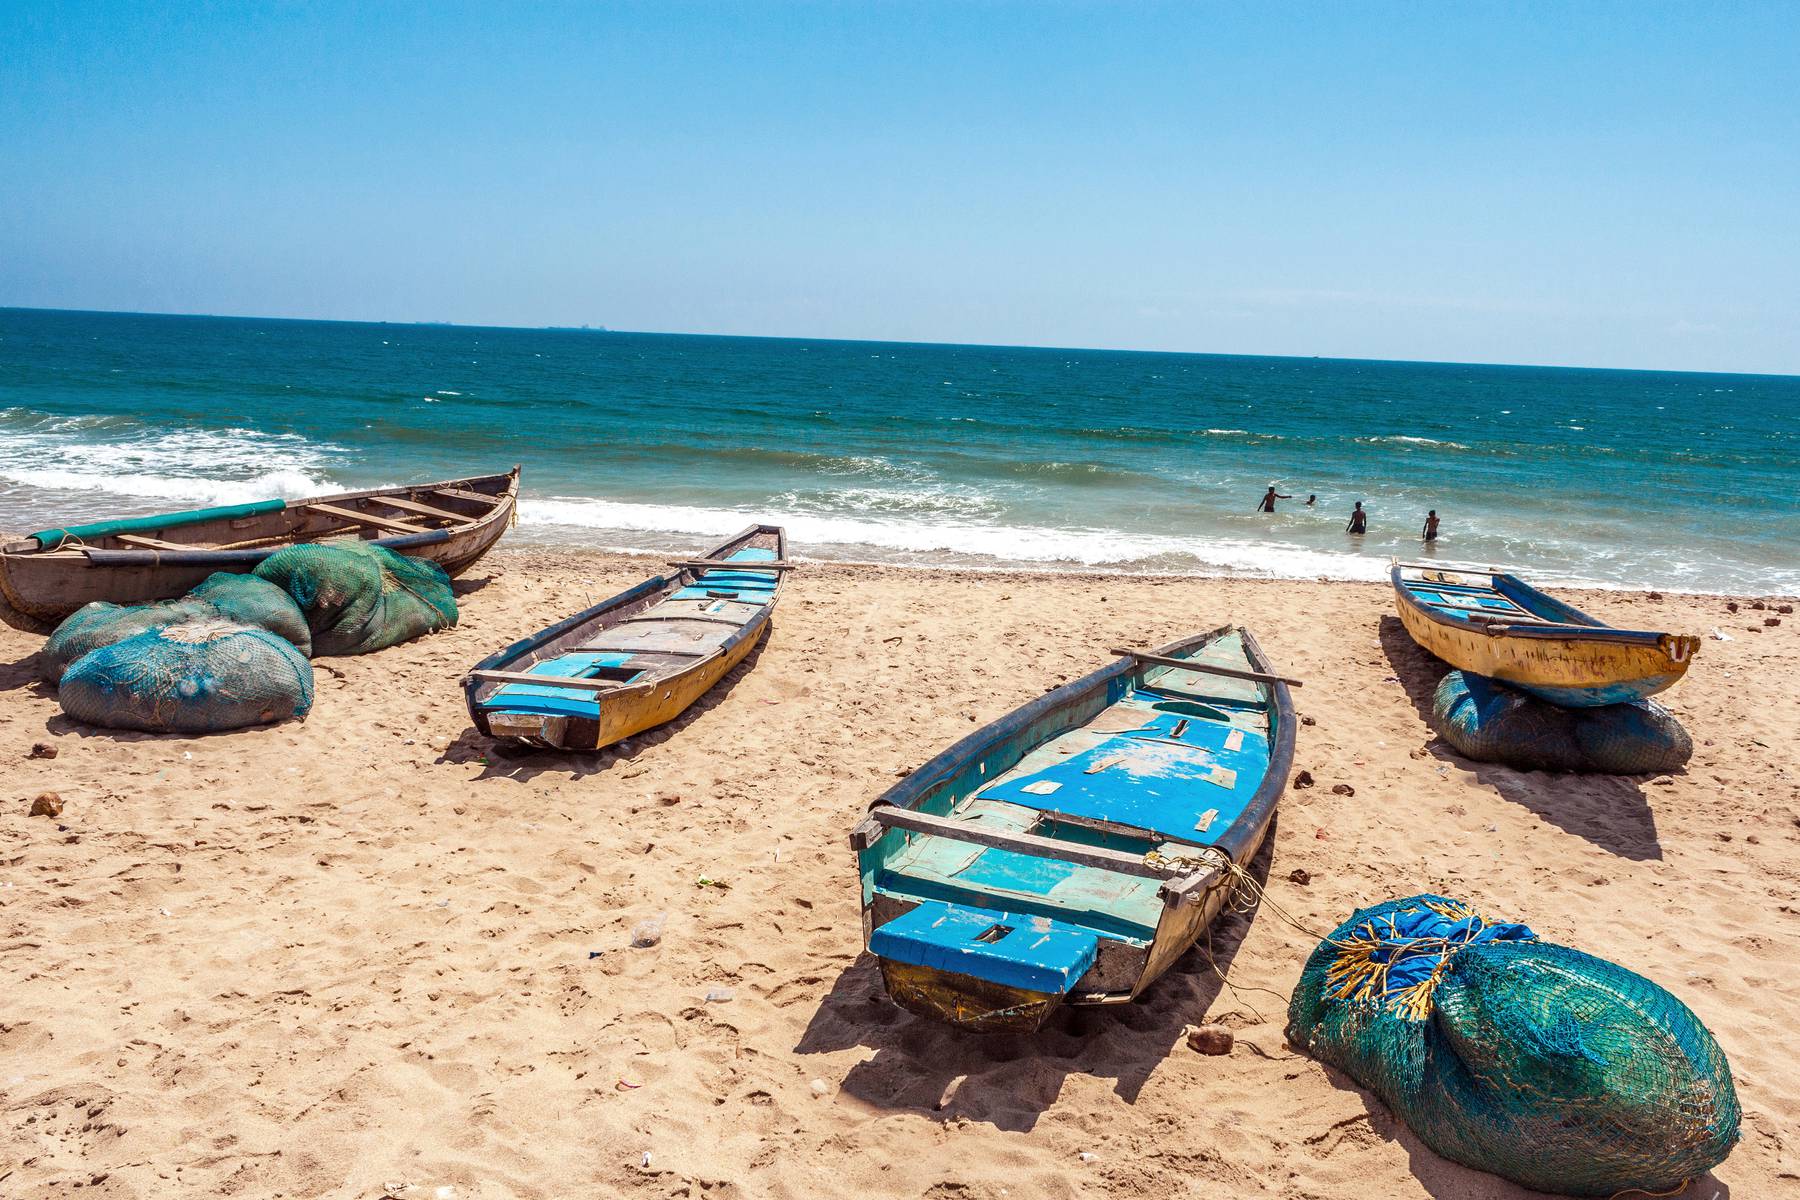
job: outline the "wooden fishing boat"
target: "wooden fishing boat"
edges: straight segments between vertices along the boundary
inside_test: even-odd
[[[850,837],[859,865],[865,943],[878,958],[888,993],[902,1007],[973,1031],[1034,1031],[1060,1003],[1103,1005],[1131,1001],[1171,967],[1215,919],[1265,837],[1292,763],[1295,722],[1287,682],[1274,674],[1250,632],[1228,626],[1145,653],[1125,652],[1116,663],[1046,694],[952,746],[879,798]]]
[[[697,559],[675,563],[672,575],[658,575],[483,659],[463,683],[470,716],[481,733],[543,747],[576,750],[597,749],[676,718],[745,657],[769,627],[788,564],[783,529],[755,524]]]
[[[1431,654],[1459,669],[1486,676],[1564,707],[1593,707],[1637,700],[1661,692],[1682,678],[1701,644],[1697,636],[1614,628],[1531,586],[1505,570],[1395,561],[1389,569],[1400,618],[1413,640]]]
[[[440,482],[345,493],[306,500],[260,502],[90,523],[43,531],[0,547],[0,620],[31,632],[47,632],[77,609],[92,601],[135,604],[181,596],[216,571],[246,573],[274,552],[292,544],[347,538],[371,541],[408,556],[436,560],[452,577],[464,572],[486,553],[511,525],[515,509],[520,468],[507,473]]]

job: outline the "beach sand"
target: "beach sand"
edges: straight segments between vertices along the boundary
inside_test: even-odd
[[[1136,1006],[1062,1013],[1038,1036],[982,1038],[923,1022],[893,1008],[861,943],[850,826],[895,778],[982,723],[1107,661],[1108,645],[1149,645],[1226,621],[1250,624],[1277,665],[1305,680],[1297,764],[1318,782],[1283,799],[1268,876],[1270,899],[1321,934],[1362,904],[1433,889],[1625,965],[1667,986],[1711,1027],[1731,1060],[1744,1109],[1742,1144],[1690,1197],[1759,1200],[1800,1190],[1800,620],[1704,597],[1578,593],[1575,601],[1616,622],[1732,636],[1706,641],[1689,678],[1664,697],[1696,738],[1693,763],[1673,778],[1559,778],[1465,762],[1433,738],[1422,715],[1438,670],[1400,631],[1385,585],[955,573],[820,564],[794,576],[764,647],[681,721],[602,755],[502,755],[469,729],[458,679],[482,655],[649,573],[646,558],[518,549],[493,555],[463,586],[461,627],[369,658],[319,660],[317,706],[304,723],[196,739],[104,734],[68,724],[29,661],[42,639],[0,628],[0,1194],[11,1197],[215,1195],[257,1197],[891,1196],[953,1198],[1204,1195],[1495,1200],[1529,1193],[1436,1157],[1361,1088],[1284,1045],[1285,999],[1315,941],[1268,908],[1215,929],[1217,965],[1192,953]],[[1182,1035],[1204,1019],[1233,1027],[1237,1047],[1225,1058],[1197,1055]],[[658,945],[632,949],[633,926],[667,914]],[[26,815],[43,791],[62,796],[60,818]]]

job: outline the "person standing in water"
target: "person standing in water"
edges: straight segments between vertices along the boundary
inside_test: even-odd
[[[1437,539],[1439,531],[1439,518],[1434,510],[1429,510],[1422,530],[1422,535],[1425,542],[1430,543]]]
[[[1271,483],[1259,504],[1259,511],[1266,513],[1275,513],[1275,500],[1280,499],[1290,499],[1292,495],[1278,494],[1275,486]]]
[[[1346,527],[1346,531],[1351,534],[1366,534],[1366,525],[1367,515],[1360,500],[1355,505]]]

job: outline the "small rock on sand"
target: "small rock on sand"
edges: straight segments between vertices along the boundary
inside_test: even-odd
[[[61,814],[64,806],[62,800],[58,794],[53,792],[47,792],[39,795],[33,801],[30,811],[30,816],[42,816],[55,817]]]
[[[1313,777],[1309,771],[1303,770],[1298,772],[1294,779],[1294,787],[1298,789],[1303,788],[1309,788],[1315,785]]]
[[[54,745],[44,742],[34,743],[26,757],[33,759],[55,759],[60,751]]]
[[[1297,868],[1291,871],[1288,877],[1290,881],[1300,886],[1305,886],[1309,885],[1311,881],[1311,874],[1303,868]]]
[[[1201,1054],[1216,1056],[1229,1054],[1234,1043],[1234,1035],[1231,1030],[1222,1025],[1208,1024],[1190,1030],[1187,1036],[1188,1046]]]
[[[1331,790],[1335,794],[1350,797],[1355,796],[1355,790],[1350,784],[1340,783],[1333,786]]]

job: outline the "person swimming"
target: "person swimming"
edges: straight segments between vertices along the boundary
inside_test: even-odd
[[[1362,534],[1366,533],[1367,514],[1359,500],[1355,505],[1346,527],[1346,531],[1351,534]]]
[[[1290,499],[1291,495],[1277,493],[1275,485],[1271,484],[1259,503],[1258,510],[1267,513],[1275,513],[1275,500],[1280,499]]]
[[[1317,498],[1315,494],[1309,494],[1309,495],[1305,502],[1305,506],[1310,507],[1314,506]]]
[[[1439,532],[1439,518],[1434,510],[1429,510],[1422,530],[1423,541],[1430,542],[1437,540]]]

